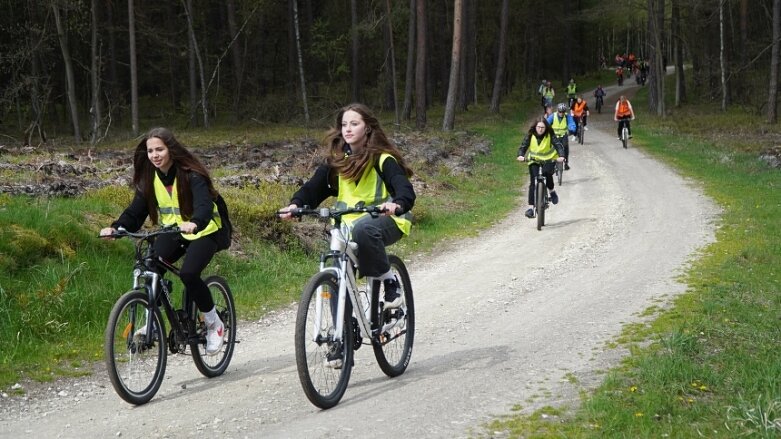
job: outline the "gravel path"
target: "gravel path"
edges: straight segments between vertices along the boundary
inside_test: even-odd
[[[641,312],[650,306],[663,304],[685,288],[674,280],[699,249],[713,240],[718,208],[685,179],[631,146],[625,151],[616,139],[614,122],[605,114],[592,117],[585,145],[572,145],[571,167],[558,191],[562,202],[548,210],[547,227],[537,232],[534,221],[524,218],[525,194],[514,213],[476,238],[461,241],[409,266],[416,295],[417,331],[412,362],[404,375],[390,380],[377,367],[370,348],[357,350],[354,371],[346,394],[338,406],[324,412],[309,404],[298,382],[293,349],[294,305],[254,322],[243,322],[239,329],[240,342],[226,375],[210,380],[201,377],[188,357],[171,357],[162,389],[150,403],[137,408],[124,403],[114,392],[99,363],[93,376],[28,389],[27,397],[0,397],[0,436],[9,438],[158,437],[342,438],[394,433],[394,437],[455,438],[481,431],[481,424],[520,406],[527,412],[546,405],[577,404],[579,392],[599,384],[605,370],[617,363],[624,351],[605,348],[626,323],[642,321]],[[525,165],[519,163],[519,180],[524,188],[529,183]]]

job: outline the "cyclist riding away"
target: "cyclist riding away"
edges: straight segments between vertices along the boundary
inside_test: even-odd
[[[554,189],[554,180],[553,175],[556,161],[560,162],[565,159],[561,156],[563,152],[561,143],[556,139],[554,131],[545,118],[540,117],[536,119],[529,129],[518,151],[517,160],[521,162],[527,161],[528,165],[530,178],[530,184],[528,192],[528,207],[525,213],[526,218],[534,218],[534,203],[536,178],[541,172],[545,177],[547,187],[550,193],[551,202],[556,205],[560,199]]]
[[[629,138],[632,138],[630,121],[635,119],[635,115],[631,103],[626,99],[625,95],[621,95],[619,99],[616,103],[614,114],[614,121],[618,122],[617,132],[618,138],[621,141],[621,133],[624,126],[626,126],[629,134]]]
[[[576,126],[572,117],[569,113],[569,109],[566,104],[560,102],[557,106],[557,113],[550,115],[546,120],[548,124],[552,127],[556,141],[562,145],[562,153],[565,163],[565,170],[569,170],[569,139],[568,135],[575,132]]]
[[[217,251],[228,247],[230,238],[228,228],[223,226],[223,222],[216,202],[219,196],[204,165],[176,139],[171,131],[165,128],[154,128],[147,133],[135,149],[133,184],[135,188],[135,195],[130,205],[111,226],[100,230],[100,236],[114,235],[120,226],[131,232],[139,230],[148,216],[153,224],[177,225],[182,234],[163,234],[156,238],[154,245],[155,254],[166,261],[173,262],[184,256],[180,271],[180,279],[203,315],[208,330],[206,352],[210,355],[218,354],[224,342],[224,325],[217,314],[212,296],[201,274]],[[146,326],[136,331],[137,335],[146,335]]]
[[[581,117],[583,124],[583,129],[588,131],[587,124],[587,120],[590,113],[589,108],[586,101],[581,97],[583,96],[578,96],[576,100],[573,104],[571,108],[572,113],[576,126]]]
[[[604,103],[604,97],[606,96],[606,92],[605,91],[601,85],[598,85],[594,92],[593,91],[593,95],[595,98],[596,106],[599,110],[600,109]]]
[[[577,86],[574,80],[575,79],[570,79],[569,83],[567,86],[566,91],[568,99],[568,106],[570,106],[571,107],[576,98],[577,92]]]

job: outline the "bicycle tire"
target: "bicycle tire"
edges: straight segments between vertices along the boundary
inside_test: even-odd
[[[381,370],[389,377],[395,377],[404,373],[410,362],[413,349],[415,326],[415,313],[412,286],[406,266],[400,258],[394,255],[388,255],[391,271],[397,278],[403,299],[402,304],[399,308],[383,311],[379,298],[379,289],[374,290],[372,296],[372,328],[378,328],[395,318],[395,325],[387,329],[375,339],[372,342],[375,357]]]
[[[535,208],[537,211],[537,231],[541,230],[544,225],[545,207],[546,189],[544,181],[538,181],[536,189],[535,202]],[[542,167],[540,167],[540,172],[542,172]]]
[[[564,162],[558,162],[557,160],[556,165],[556,169],[558,180],[558,185],[561,186],[563,181],[564,167]]]
[[[323,271],[312,276],[304,288],[298,308],[295,330],[295,353],[298,376],[305,394],[311,403],[322,409],[327,409],[337,405],[345,393],[350,377],[353,364],[353,343],[352,312],[349,300],[345,303],[345,318],[342,337],[342,366],[339,370],[326,365],[326,357],[330,349],[334,349],[334,344],[329,341],[333,335],[335,326],[333,310],[338,300],[338,282],[333,272]],[[316,301],[319,294],[322,298],[322,308],[321,319],[316,341],[315,339],[314,326],[316,322]]]
[[[224,325],[224,343],[222,348],[216,355],[207,355],[206,350],[206,338],[207,328],[196,305],[193,302],[194,311],[191,315],[195,316],[194,320],[198,337],[191,338],[190,349],[196,367],[202,375],[210,378],[222,375],[229,365],[234,351],[237,327],[235,306],[233,296],[226,280],[219,276],[210,276],[204,280],[212,295],[217,312]]]
[[[127,402],[136,405],[141,405],[150,401],[159,389],[163,381],[167,358],[165,330],[158,309],[153,307],[153,325],[148,325],[146,312],[150,305],[147,294],[144,290],[131,290],[121,296],[114,305],[110,313],[104,336],[104,351],[107,370],[112,385],[119,396]],[[135,334],[142,328],[151,326],[154,330],[151,346],[144,346],[145,340]]]
[[[622,140],[623,148],[626,149],[627,149],[628,139],[628,130],[625,125],[622,129]]]
[[[578,143],[582,145],[584,141],[584,127],[581,122],[578,127]]]

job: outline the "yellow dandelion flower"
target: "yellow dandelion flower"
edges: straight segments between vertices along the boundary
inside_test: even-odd
[[[631,386],[629,389],[630,392],[636,392],[638,389],[638,387],[636,386]]]
[[[643,417],[644,415],[644,413],[642,412],[637,412],[633,415],[636,417]]]

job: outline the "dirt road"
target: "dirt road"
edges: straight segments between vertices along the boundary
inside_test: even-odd
[[[241,341],[225,376],[209,380],[201,377],[187,357],[171,358],[162,389],[149,404],[135,408],[118,399],[101,369],[94,376],[31,390],[27,399],[0,397],[0,437],[111,437],[342,438],[394,433],[394,437],[461,438],[481,430],[481,424],[520,405],[526,412],[545,405],[577,404],[579,391],[599,383],[606,368],[615,365],[623,351],[605,348],[626,323],[640,321],[640,313],[651,305],[660,305],[685,288],[674,279],[702,246],[713,240],[717,208],[687,181],[631,146],[625,151],[616,139],[614,122],[605,114],[593,116],[584,146],[572,145],[571,168],[558,192],[562,201],[548,211],[548,225],[540,232],[523,215],[525,195],[511,216],[476,238],[460,242],[410,266],[416,297],[417,331],[412,362],[404,375],[390,380],[379,370],[368,347],[357,351],[353,378],[339,406],[323,412],[308,403],[298,382],[293,351],[293,306],[257,322],[244,322],[238,333]],[[526,166],[519,163],[519,184],[528,185]],[[606,102],[615,102],[612,89]]]

